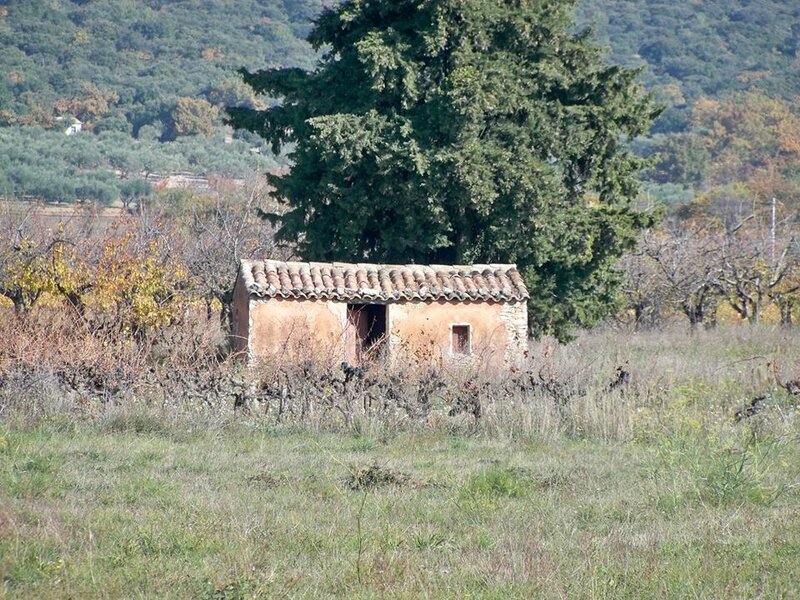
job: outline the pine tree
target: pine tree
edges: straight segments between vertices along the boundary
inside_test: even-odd
[[[645,132],[658,111],[635,82],[637,72],[604,64],[602,50],[592,44],[589,31],[574,33],[571,2],[560,0],[348,0],[321,13],[308,39],[322,55],[316,70],[278,69],[242,73],[246,82],[258,92],[281,100],[270,110],[229,109],[232,124],[258,133],[270,141],[275,152],[288,148],[293,167],[287,175],[271,177],[275,197],[287,207],[279,219],[279,237],[296,243],[305,258],[402,263],[518,263],[531,290],[530,313],[533,332],[565,336],[571,327],[590,325],[606,314],[615,301],[619,277],[613,265],[649,220],[629,205],[638,190],[636,174],[642,162],[625,147],[629,139]]]

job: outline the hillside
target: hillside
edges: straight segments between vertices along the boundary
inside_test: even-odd
[[[642,79],[670,108],[656,126],[657,130],[678,130],[685,127],[689,107],[702,96],[718,97],[737,91],[758,88],[773,96],[789,100],[800,93],[800,4],[778,0],[697,0],[678,2],[674,0],[582,0],[577,9],[578,22],[592,26],[600,43],[609,47],[612,61],[628,66],[644,67]]]
[[[169,128],[178,98],[187,97],[230,102],[250,100],[235,81],[234,71],[241,66],[297,65],[310,68],[314,58],[303,38],[308,30],[308,18],[322,8],[319,0],[296,2],[238,0],[234,2],[138,0],[12,0],[2,9],[0,69],[0,103],[7,119],[26,121],[27,116],[45,125],[49,112],[56,114],[84,101],[78,110],[88,121],[111,118],[107,114],[124,115],[134,135],[146,124]]]
[[[312,66],[315,56],[303,40],[309,29],[309,20],[323,8],[323,0],[281,1],[241,0],[230,2],[179,0],[9,0],[0,9],[0,132],[0,153],[5,169],[0,169],[0,196],[30,196],[53,200],[96,199],[107,202],[149,193],[149,185],[138,176],[143,173],[185,171],[240,177],[277,166],[259,138],[232,132],[223,126],[220,110],[225,105],[262,103],[238,80],[235,69],[283,65]],[[75,118],[81,121],[82,131],[74,136],[63,135]]]
[[[7,168],[0,170],[0,195],[68,200],[94,195],[107,201],[127,193],[114,179],[143,172],[180,170],[238,176],[277,165],[259,138],[225,130],[219,111],[224,105],[264,105],[234,75],[238,67],[313,66],[315,54],[303,40],[314,16],[333,0],[104,0],[8,0],[0,9],[0,157]],[[668,107],[653,129],[656,138],[643,143],[643,153],[668,153],[668,159],[687,155],[684,138],[699,121],[695,109],[697,101],[718,100],[746,90],[761,90],[763,97],[787,105],[800,91],[800,7],[775,0],[713,0],[682,2],[666,0],[582,0],[575,11],[579,26],[592,25],[599,43],[609,46],[609,61],[643,67],[642,81]],[[668,192],[682,201],[704,186],[705,163],[665,168],[652,177],[660,185],[678,186],[684,192]],[[74,117],[82,121],[83,132],[70,138],[63,133]],[[147,187],[127,182],[127,189],[147,194]],[[693,180],[682,172],[701,173]]]

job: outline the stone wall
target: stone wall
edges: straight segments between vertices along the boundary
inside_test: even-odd
[[[499,318],[506,328],[508,342],[505,357],[505,363],[512,365],[521,365],[528,353],[528,314],[526,302],[515,302],[511,303],[503,304],[500,313]]]

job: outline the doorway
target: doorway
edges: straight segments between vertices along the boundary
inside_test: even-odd
[[[357,364],[376,359],[380,357],[386,347],[387,327],[387,305],[373,304],[347,304],[348,333],[347,340],[347,360]]]

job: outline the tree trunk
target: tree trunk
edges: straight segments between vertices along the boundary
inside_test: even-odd
[[[791,301],[787,301],[785,300],[778,303],[780,311],[780,320],[781,326],[789,328],[793,326],[793,313],[794,303]]]
[[[232,321],[232,315],[231,304],[223,302],[220,312],[220,328],[227,333],[231,333]]]
[[[689,319],[691,331],[693,333],[697,331],[699,325],[703,324],[705,315],[704,312],[704,308],[702,302],[693,301],[683,303],[683,312]]]
[[[708,330],[712,330],[716,328],[717,324],[717,318],[718,304],[716,298],[712,296],[712,298],[707,305],[706,314],[705,312],[707,318],[705,320],[704,327]]]
[[[220,318],[220,326],[225,333],[230,333],[232,329],[232,319],[233,289],[230,289],[216,294],[217,298],[220,302],[221,306],[219,318]]]
[[[13,304],[15,314],[19,316],[23,315],[29,312],[39,297],[39,294],[36,294],[32,297],[28,296],[25,292],[20,290],[21,291],[7,292],[4,294]]]
[[[634,331],[638,331],[643,322],[645,317],[646,307],[644,303],[638,302],[634,304],[635,318],[634,327]]]
[[[760,307],[757,302],[753,301],[750,309],[748,318],[749,324],[754,325],[758,324],[760,317]]]
[[[211,321],[213,314],[213,298],[207,296],[205,299],[206,311],[206,317],[207,321]]]
[[[19,297],[10,297],[13,304],[15,314],[19,316],[24,315],[27,311],[27,307],[23,299]]]

